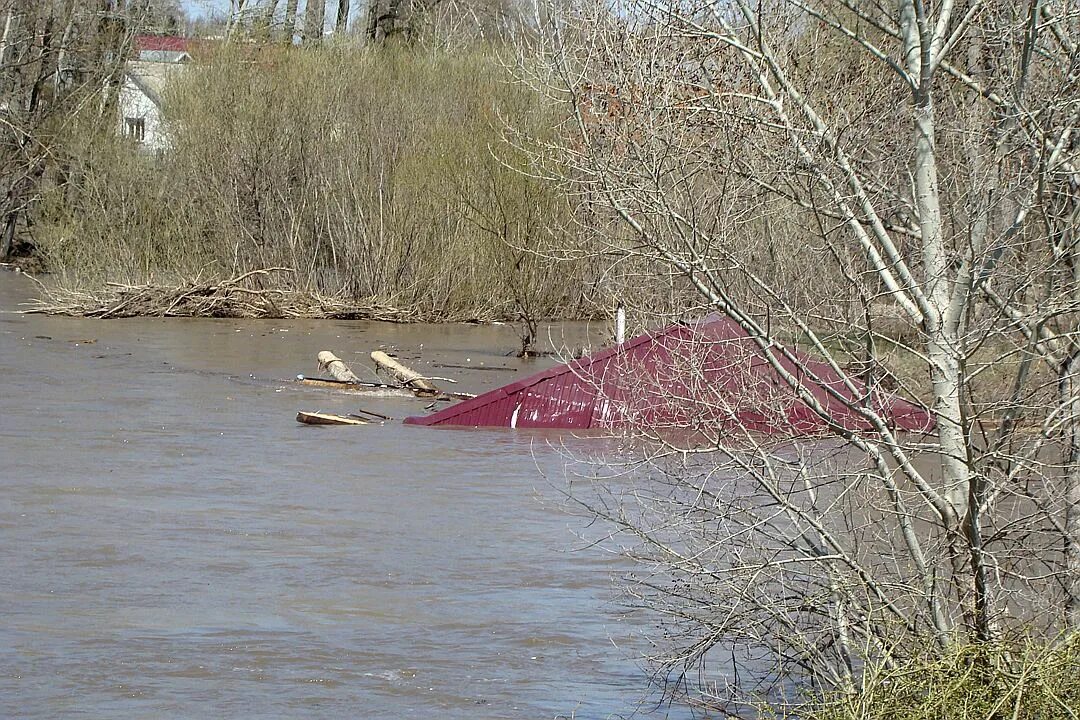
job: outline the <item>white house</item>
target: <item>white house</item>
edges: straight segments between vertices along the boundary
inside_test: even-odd
[[[162,125],[162,93],[169,83],[183,72],[191,58],[188,52],[188,40],[184,38],[147,36],[136,37],[135,58],[127,63],[118,97],[119,115],[119,131],[125,136],[131,138],[147,152],[160,152],[166,150],[167,142]]]

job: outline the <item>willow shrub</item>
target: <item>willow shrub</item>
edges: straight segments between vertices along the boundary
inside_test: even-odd
[[[286,267],[295,271],[273,276],[289,289],[343,299],[372,300],[415,312],[417,318],[507,317],[522,313],[546,318],[580,315],[581,287],[593,279],[584,263],[551,263],[535,251],[565,244],[571,225],[568,204],[552,187],[519,171],[525,162],[500,136],[505,122],[543,134],[557,111],[514,82],[489,46],[451,53],[426,47],[392,47],[374,50],[332,45],[322,48],[224,47],[193,65],[165,94],[171,148],[160,158],[138,153],[111,132],[80,132],[69,144],[71,169],[64,186],[44,202],[37,239],[47,261],[70,281],[91,286],[108,280],[135,284],[232,277],[259,268]]]
[[[1074,720],[1080,717],[1080,635],[1075,635],[1069,642],[1049,647],[1036,645],[1013,646],[999,645],[958,647],[941,657],[914,661],[897,668],[866,673],[859,692],[836,696],[813,708],[797,714],[803,720]]]

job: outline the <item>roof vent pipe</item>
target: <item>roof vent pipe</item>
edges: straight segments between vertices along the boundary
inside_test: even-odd
[[[617,305],[615,323],[615,340],[617,345],[621,345],[625,342],[626,321],[624,304],[620,301]]]

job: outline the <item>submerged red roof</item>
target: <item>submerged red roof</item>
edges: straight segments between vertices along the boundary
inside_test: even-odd
[[[814,434],[827,430],[828,422],[793,390],[744,330],[728,318],[712,316],[694,324],[677,324],[657,332],[644,334],[615,347],[544,371],[424,417],[407,417],[406,424],[578,429],[627,427],[682,428],[736,424],[756,432]],[[778,363],[810,393],[831,421],[846,429],[870,429],[864,407],[882,414],[893,427],[906,430],[932,430],[933,418],[923,409],[879,388],[867,393],[862,383],[847,381],[828,364],[791,350],[794,360],[773,351]]]
[[[188,38],[172,36],[138,35],[135,39],[135,51],[159,51],[182,52],[189,50],[190,41]]]

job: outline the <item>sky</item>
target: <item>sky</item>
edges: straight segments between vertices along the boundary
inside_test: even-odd
[[[181,3],[184,9],[192,19],[203,16],[214,10],[227,11],[230,5],[229,0],[182,0]]]
[[[228,12],[231,5],[230,0],[180,0],[180,3],[191,19],[197,19],[212,13],[224,14]],[[260,2],[258,0],[247,0],[248,7],[253,7]],[[305,0],[300,0],[298,9],[302,13],[305,6]],[[331,17],[331,3],[327,3],[327,17]]]

